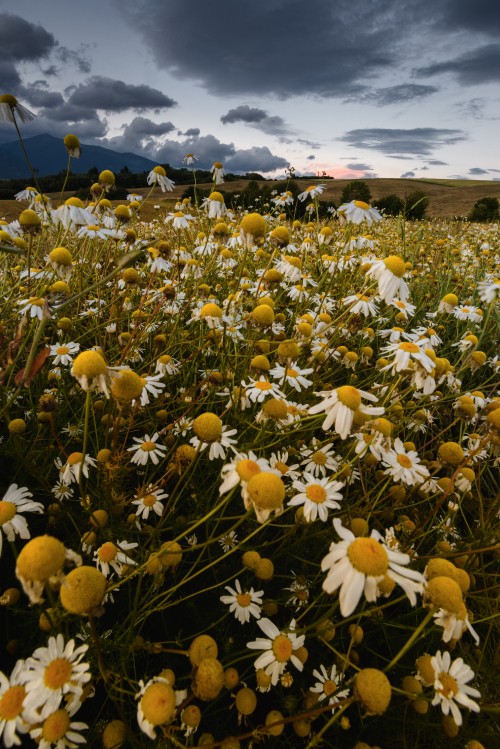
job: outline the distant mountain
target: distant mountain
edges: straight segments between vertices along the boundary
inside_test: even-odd
[[[120,153],[103,147],[82,144],[82,153],[80,158],[71,158],[71,172],[75,174],[86,173],[95,166],[98,170],[109,169],[115,172],[120,172],[125,166],[132,172],[150,171],[158,163],[133,153]],[[54,137],[48,134],[43,134],[24,139],[24,143],[31,162],[38,176],[42,177],[59,173],[67,168],[68,155],[62,139]],[[31,175],[19,142],[13,141],[0,145],[0,180],[5,179],[24,178],[29,179]]]

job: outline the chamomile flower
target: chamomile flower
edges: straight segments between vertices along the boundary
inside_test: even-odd
[[[409,296],[409,289],[403,277],[406,270],[406,266],[403,260],[398,256],[394,255],[383,259],[375,261],[371,266],[367,272],[367,277],[373,277],[378,283],[378,293],[388,305],[397,295],[403,301],[407,300]]]
[[[243,590],[237,578],[234,583],[235,587],[225,586],[225,590],[228,591],[229,595],[224,595],[220,597],[220,601],[230,607],[229,610],[241,624],[248,623],[252,616],[260,620],[262,599],[264,594],[264,590],[254,591],[253,587]]]
[[[120,577],[123,573],[124,567],[129,565],[133,566],[138,564],[124,552],[137,548],[138,543],[124,541],[117,541],[116,544],[110,541],[103,544],[95,551],[93,558],[97,567],[105,577],[108,577],[112,569]]]
[[[258,458],[251,450],[247,453],[236,453],[233,459],[222,467],[221,472],[221,476],[222,482],[219,488],[219,492],[221,495],[226,493],[239,484],[243,485],[254,475],[262,471],[271,471],[268,461],[264,458]]]
[[[269,459],[269,464],[271,468],[279,471],[279,475],[283,478],[294,480],[299,478],[301,474],[299,470],[299,464],[291,461],[287,450],[283,450],[276,453],[272,453]]]
[[[30,534],[26,520],[21,513],[30,512],[41,513],[44,509],[43,505],[30,499],[34,495],[25,487],[18,487],[17,484],[12,484],[5,493],[0,503],[0,554],[1,556],[3,541],[2,531],[9,542],[14,542],[16,534],[23,539],[30,539]]]
[[[362,398],[376,403],[379,399],[372,394],[349,385],[332,390],[314,393],[323,397],[323,401],[309,408],[309,414],[315,414],[327,411],[327,415],[323,422],[322,427],[325,432],[333,426],[335,431],[342,439],[346,439],[351,430],[355,411],[376,416],[384,414],[384,407],[368,406],[362,405]]]
[[[88,724],[78,721],[71,721],[71,718],[81,705],[76,700],[46,716],[41,723],[38,719],[36,724],[30,728],[29,732],[32,739],[36,741],[39,749],[52,749],[54,746],[57,749],[76,749],[80,745],[86,743],[85,737],[79,732],[88,728]]]
[[[224,179],[225,173],[222,163],[217,161],[212,164],[210,171],[213,175],[214,182],[217,185],[224,183]]]
[[[324,445],[313,440],[313,444],[311,448],[307,448],[302,451],[303,460],[301,462],[305,471],[317,477],[321,476],[324,477],[327,475],[327,471],[336,471],[339,465],[339,461],[335,454],[333,447],[333,443],[328,443]]]
[[[136,506],[136,516],[144,520],[148,520],[150,512],[154,513],[159,516],[163,514],[164,506],[163,501],[167,499],[169,495],[159,489],[154,489],[151,485],[143,490],[137,492],[136,497],[131,503],[131,504]]]
[[[61,633],[55,637],[49,637],[47,647],[38,647],[26,661],[21,677],[26,689],[25,709],[28,714],[36,710],[40,715],[44,719],[59,708],[63,699],[68,697],[79,702],[85,685],[91,680],[90,665],[82,660],[88,648],[86,644],[76,647],[73,638],[66,643]]]
[[[474,677],[474,672],[460,657],[451,662],[451,653],[438,651],[431,659],[431,664],[434,671],[434,686],[435,693],[431,705],[440,705],[444,715],[451,714],[457,726],[462,726],[462,716],[458,706],[464,707],[475,712],[480,712],[480,707],[471,697],[477,698],[481,696],[479,691],[467,685]]]
[[[8,748],[21,745],[21,737],[17,734],[25,734],[29,729],[29,725],[25,720],[25,705],[26,691],[23,681],[22,676],[25,664],[24,660],[18,660],[9,678],[0,670],[0,738],[2,738],[4,746]]]
[[[68,485],[79,482],[82,475],[87,479],[89,476],[89,467],[96,467],[96,460],[88,455],[83,456],[82,452],[73,452],[68,457],[65,464],[60,461],[56,463],[60,473],[60,481]]]
[[[435,365],[434,361],[423,351],[421,346],[414,342],[410,341],[405,341],[397,343],[388,343],[382,350],[385,357],[391,355],[395,358],[382,370],[394,373],[404,371],[410,367],[410,362],[416,362],[428,373],[434,369]]]
[[[468,630],[474,639],[478,647],[480,639],[477,633],[471,625],[465,604],[462,604],[461,610],[459,614],[449,612],[442,608],[435,612],[434,617],[434,622],[437,626],[442,627],[443,631],[442,639],[446,644],[452,640],[456,641],[460,640],[463,634]]]
[[[38,318],[40,321],[42,318],[46,301],[43,297],[30,297],[30,298],[21,300],[17,303],[21,308],[19,312],[21,316],[27,315],[31,318]]]
[[[426,466],[422,465],[417,452],[413,450],[406,450],[401,440],[397,437],[394,442],[393,449],[387,451],[383,454],[382,461],[383,465],[387,467],[384,473],[393,477],[395,482],[400,482],[409,486],[421,484],[428,479],[430,475]]]
[[[484,280],[478,283],[478,291],[481,301],[487,304],[491,303],[500,298],[500,280],[498,278],[492,281]]]
[[[384,544],[381,535],[373,529],[370,536],[357,538],[352,532],[343,526],[340,518],[334,518],[333,523],[335,530],[342,540],[330,545],[329,553],[322,559],[321,568],[328,573],[323,583],[323,590],[330,595],[340,588],[339,599],[341,615],[347,618],[355,609],[363,594],[368,602],[374,602],[381,593],[379,584],[395,582],[403,588],[412,605],[417,605],[416,593],[422,593],[424,581],[422,573],[406,568],[410,561],[409,555],[392,550]]]
[[[323,193],[325,189],[325,185],[312,185],[306,188],[307,189],[296,197],[303,203],[308,197],[312,199],[316,198]]]
[[[374,223],[378,222],[382,220],[382,215],[374,208],[364,201],[356,200],[352,200],[351,202],[342,204],[337,210],[337,213],[342,222],[348,222],[356,224],[360,224],[365,220],[369,227]]]
[[[260,376],[258,380],[249,377],[249,382],[248,386],[243,380],[241,384],[245,389],[245,394],[252,403],[262,403],[267,398],[271,396],[274,398],[285,398],[284,393],[279,388],[277,384],[270,382],[265,376]]]
[[[191,438],[190,442],[195,448],[201,452],[208,448],[209,448],[208,453],[209,460],[220,459],[225,459],[226,455],[226,448],[235,449],[234,446],[238,441],[232,437],[237,433],[237,429],[230,429],[227,425],[223,425],[221,433],[219,437],[211,441],[205,441],[196,435]]]
[[[289,366],[285,366],[277,365],[268,372],[274,379],[279,381],[282,385],[286,383],[299,392],[311,386],[313,382],[304,376],[311,373],[314,371],[312,367],[303,369],[299,368],[296,363],[291,362]]]
[[[350,690],[346,688],[338,692],[338,688],[344,677],[339,673],[335,664],[333,664],[329,673],[324,665],[320,665],[320,669],[314,669],[312,673],[314,677],[318,680],[313,687],[310,688],[310,691],[319,695],[319,700],[320,704],[327,702],[332,708],[332,713],[339,705],[341,700],[345,699],[349,696]]]
[[[137,712],[137,720],[140,728],[149,738],[154,740],[156,737],[156,731],[158,727],[169,724],[174,717],[176,708],[176,696],[174,690],[167,679],[157,676],[144,683],[141,679],[139,682],[140,690],[134,697],[138,699]]]
[[[55,345],[51,345],[50,350],[50,355],[54,357],[53,364],[56,365],[68,366],[73,364],[73,355],[78,353],[80,349],[80,344],[73,342],[69,342],[65,344]]]
[[[378,308],[376,304],[376,298],[359,293],[345,297],[342,301],[343,305],[350,308],[350,313],[357,315],[362,315],[366,317],[378,315]]]
[[[224,553],[227,553],[232,550],[236,548],[238,544],[238,540],[236,532],[232,530],[222,536],[218,541]]]
[[[408,302],[395,298],[393,298],[390,305],[396,308],[404,317],[407,321],[408,316],[413,316],[415,313],[416,307]]]
[[[258,626],[267,638],[261,637],[254,641],[247,643],[247,648],[264,651],[255,661],[254,666],[256,670],[263,669],[266,674],[271,677],[271,682],[273,686],[277,685],[279,678],[284,672],[290,661],[299,671],[303,671],[303,665],[294,652],[304,645],[305,635],[295,635],[295,620],[291,621],[286,631],[280,631],[275,624],[267,618],[262,618],[257,621]]]
[[[175,183],[167,177],[165,169],[161,166],[155,166],[149,173],[147,179],[147,184],[151,186],[157,185],[161,188],[162,192],[168,191],[172,191],[175,185]]]
[[[134,438],[135,445],[128,447],[126,451],[135,453],[131,458],[131,462],[142,466],[146,465],[150,460],[154,465],[158,465],[159,461],[164,458],[167,451],[166,445],[158,444],[159,434],[155,432],[151,438],[147,433],[143,438]]]
[[[162,373],[157,373],[159,374],[146,376],[140,379],[144,382],[140,398],[140,402],[142,406],[149,404],[150,400],[149,396],[156,398],[161,394],[166,386],[166,384],[162,381],[163,375]]]
[[[326,522],[329,509],[339,509],[340,506],[337,500],[342,500],[342,495],[337,491],[345,485],[339,481],[330,482],[328,478],[318,478],[312,474],[304,473],[303,477],[303,481],[295,480],[292,487],[300,492],[294,495],[288,503],[289,506],[303,506],[303,511],[304,517],[307,522],[312,522],[319,518],[322,522]]]

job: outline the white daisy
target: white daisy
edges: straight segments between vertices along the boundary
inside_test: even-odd
[[[428,469],[420,463],[420,459],[417,452],[413,450],[406,450],[402,441],[398,438],[395,438],[393,449],[387,451],[383,454],[382,461],[387,468],[384,473],[393,477],[395,482],[400,482],[409,486],[421,484],[430,477]]]
[[[352,200],[351,202],[342,204],[337,210],[337,213],[342,222],[348,222],[356,224],[360,224],[365,220],[370,227],[373,223],[378,222],[382,220],[382,215],[374,208],[364,201],[356,200]]]
[[[292,480],[292,481],[299,478],[301,474],[297,469],[299,469],[299,464],[295,463],[289,464],[289,455],[287,450],[283,450],[276,453],[272,453],[269,459],[270,468],[279,471],[279,475],[284,479],[286,478]]]
[[[385,412],[383,407],[366,406],[362,404],[362,397],[374,403],[378,401],[377,397],[363,390],[359,390],[352,386],[348,385],[332,390],[314,393],[323,397],[323,401],[308,409],[310,414],[315,414],[327,411],[327,415],[321,427],[326,431],[333,425],[335,431],[342,439],[346,439],[351,430],[355,411],[380,417]]]
[[[94,553],[93,559],[98,567],[106,578],[110,573],[110,567],[120,578],[126,565],[134,565],[138,564],[124,552],[137,548],[138,543],[128,542],[124,541],[117,541],[116,544],[110,541],[103,543]]]
[[[375,316],[378,314],[378,308],[375,303],[376,298],[368,296],[358,293],[345,297],[342,301],[343,305],[349,307],[352,314],[366,316],[364,317]]]
[[[161,516],[163,512],[164,508],[163,500],[167,499],[169,495],[159,489],[154,489],[151,485],[147,488],[137,493],[135,498],[131,503],[132,505],[136,505],[136,515],[144,520],[148,519],[150,512],[154,512],[156,515]]]
[[[287,631],[281,631],[267,618],[262,618],[257,621],[258,626],[269,639],[263,638],[247,643],[247,648],[265,651],[253,662],[256,670],[263,669],[267,675],[271,677],[271,682],[274,687],[286,668],[289,661],[301,672],[304,666],[294,652],[304,645],[305,635],[297,636],[295,632],[295,620],[291,621]]]
[[[374,602],[380,594],[379,585],[382,581],[394,582],[403,588],[412,605],[417,605],[416,593],[421,593],[425,579],[421,573],[404,567],[411,561],[409,555],[392,550],[384,544],[381,536],[376,530],[372,530],[370,537],[357,537],[343,526],[340,518],[334,518],[333,523],[335,529],[342,540],[337,543],[333,542],[330,546],[329,553],[322,559],[321,568],[328,573],[323,583],[323,590],[330,594],[340,588],[339,599],[341,615],[347,618],[355,609],[363,593],[368,602]]]
[[[229,594],[220,597],[220,601],[225,604],[230,606],[229,610],[241,624],[249,623],[251,616],[260,619],[262,599],[264,594],[264,590],[256,591],[251,588],[243,592],[240,582],[237,578],[235,581],[235,589],[225,585],[225,589]]]
[[[438,626],[443,628],[443,632],[442,639],[446,644],[452,640],[459,641],[467,629],[474,639],[478,647],[480,639],[477,633],[471,625],[465,604],[462,604],[462,609],[460,614],[451,613],[444,609],[440,609],[434,613],[434,623]]]
[[[131,458],[131,462],[142,466],[146,465],[150,460],[154,465],[158,465],[160,459],[165,457],[167,450],[166,446],[156,443],[159,438],[159,433],[154,433],[152,437],[147,434],[142,438],[134,438],[135,445],[126,449],[134,453]]]
[[[30,539],[30,534],[26,519],[19,513],[30,512],[42,513],[44,509],[43,504],[31,501],[32,493],[25,487],[18,487],[17,484],[12,484],[5,493],[0,503],[0,556],[2,552],[3,539],[2,530],[9,542],[14,542],[16,533],[21,539]]]
[[[80,344],[73,342],[69,342],[65,344],[55,345],[50,345],[50,354],[54,359],[53,364],[57,365],[70,366],[73,362],[72,355],[76,354],[80,349]]]
[[[345,485],[341,482],[330,482],[328,478],[318,478],[312,474],[304,472],[303,481],[295,480],[292,487],[300,492],[294,495],[288,503],[289,506],[303,506],[304,519],[308,522],[314,522],[318,516],[321,521],[326,522],[329,509],[339,509],[340,506],[337,500],[342,500],[342,495],[337,491]]]
[[[144,406],[150,403],[149,395],[156,399],[160,395],[166,386],[166,385],[162,380],[163,376],[162,372],[155,375],[151,375],[141,378],[144,383],[140,398],[141,405]]]
[[[293,387],[297,392],[301,392],[302,389],[306,389],[312,385],[312,381],[304,376],[313,372],[313,368],[300,369],[293,361],[289,366],[284,367],[280,365],[277,365],[269,371],[270,376],[276,380],[280,381],[282,385],[286,383]]]
[[[462,725],[462,717],[458,705],[465,707],[475,712],[480,712],[480,706],[470,697],[481,697],[480,692],[476,689],[467,685],[474,677],[474,671],[459,657],[452,662],[449,651],[442,654],[439,650],[430,660],[435,673],[434,687],[435,694],[431,704],[436,705],[441,704],[441,708],[444,715],[451,714],[457,726]]]
[[[319,670],[314,669],[312,673],[318,680],[313,687],[310,688],[310,691],[319,695],[319,702],[327,701],[332,708],[332,713],[338,706],[340,701],[348,697],[350,690],[346,689],[339,692],[338,687],[343,679],[342,675],[338,673],[336,665],[333,664],[329,673],[324,665],[321,665]]]
[[[243,380],[241,386],[245,388],[245,393],[252,403],[262,403],[267,397],[271,396],[274,398],[285,398],[285,396],[279,388],[277,384],[269,381],[264,376],[260,376],[258,380],[250,378],[248,386]]]
[[[26,688],[25,710],[28,714],[37,711],[43,720],[60,707],[62,701],[67,695],[71,695],[73,700],[79,702],[85,685],[91,679],[90,666],[81,660],[89,647],[85,644],[75,648],[75,642],[72,638],[65,645],[62,633],[50,638],[46,647],[37,648],[32,655],[26,660],[22,675],[22,679]]]
[[[48,715],[40,725],[30,728],[30,735],[37,743],[38,749],[71,749],[77,749],[78,745],[86,743],[86,738],[79,731],[88,729],[88,725],[80,721],[75,722],[70,720],[71,716],[79,709],[80,705],[76,700]]]
[[[317,197],[323,193],[325,189],[325,185],[312,185],[307,187],[305,191],[297,195],[298,200],[302,202],[309,197],[313,199]]]
[[[2,738],[4,746],[8,748],[17,745],[21,745],[21,739],[17,734],[26,734],[29,728],[29,724],[24,720],[25,706],[26,690],[21,677],[25,664],[24,660],[18,660],[9,678],[4,673],[0,671],[0,738]]]
[[[321,476],[325,477],[328,471],[337,471],[339,464],[339,460],[335,454],[332,443],[328,443],[323,445],[318,441],[313,440],[313,444],[312,448],[307,448],[301,452],[304,458],[301,463],[305,471],[317,477]]]
[[[387,258],[375,261],[371,266],[367,272],[368,277],[372,276],[378,281],[378,293],[388,305],[396,295],[403,301],[407,300],[409,296],[409,289],[403,277],[406,270],[405,262],[399,256],[389,256]]]
[[[409,368],[411,364],[416,362],[428,373],[432,372],[435,366],[433,360],[422,350],[421,346],[414,342],[410,341],[390,343],[381,349],[384,356],[393,355],[394,357],[393,361],[383,367],[382,371],[391,371],[391,373],[401,372]]]
[[[172,191],[175,183],[167,177],[165,169],[161,166],[155,166],[148,175],[147,180],[147,184],[151,186],[157,185],[161,187],[162,192],[168,191]]]
[[[209,443],[201,440],[195,435],[190,439],[190,443],[198,450],[202,452],[209,446],[209,460],[220,459],[225,459],[226,455],[226,448],[234,449],[234,445],[237,445],[237,440],[233,439],[233,435],[237,434],[237,429],[231,429],[226,425],[222,425],[222,433],[219,438]]]

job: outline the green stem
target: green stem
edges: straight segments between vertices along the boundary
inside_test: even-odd
[[[389,671],[403,656],[411,647],[418,638],[432,618],[436,610],[431,609],[428,613],[424,619],[420,624],[415,630],[409,639],[394,658],[390,662],[385,668],[384,671],[385,672]]]

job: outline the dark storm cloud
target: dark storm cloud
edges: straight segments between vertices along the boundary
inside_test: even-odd
[[[353,147],[370,149],[399,158],[409,158],[404,154],[425,155],[431,155],[434,150],[444,145],[451,145],[466,140],[468,135],[463,131],[455,129],[442,129],[426,127],[427,128],[399,129],[377,128],[364,128],[351,130],[345,133],[339,140]]]
[[[2,59],[0,55],[0,78],[2,90],[8,93],[13,92],[17,93],[21,82],[19,74],[15,66],[11,61]]]
[[[195,137],[200,135],[200,128],[189,128],[183,133],[179,133],[187,137]]]
[[[38,80],[28,87],[23,86],[20,90],[20,94],[26,102],[31,105],[40,108],[52,109],[64,105],[64,99],[61,93],[48,90],[48,87],[45,81]]]
[[[14,61],[36,61],[45,57],[56,47],[56,41],[53,35],[45,30],[42,26],[31,23],[18,16],[5,12],[0,12],[0,57]]]
[[[372,167],[366,164],[362,163],[349,163],[345,166],[349,169],[356,171],[369,171],[373,168]]]
[[[307,155],[307,160],[315,160],[316,158],[316,156],[314,155],[309,155],[308,157]]]
[[[478,167],[472,167],[474,168],[470,168],[468,174],[473,175],[479,175],[488,174],[488,170],[483,169]]]
[[[438,62],[415,70],[415,75],[419,77],[430,77],[444,73],[456,74],[458,81],[464,85],[476,85],[500,80],[500,44],[489,44],[464,53],[451,60]]]
[[[385,106],[403,103],[407,103],[413,100],[420,100],[440,90],[433,86],[413,84],[402,84],[384,88],[376,88],[365,92],[355,96],[351,96],[344,100],[348,103],[353,102],[373,103],[377,106]]]
[[[69,96],[69,104],[80,107],[88,107],[109,112],[120,112],[130,109],[137,111],[148,109],[161,109],[170,108],[176,105],[175,101],[158,90],[144,84],[136,85],[102,76],[93,76],[85,82],[78,85]]]
[[[432,166],[438,166],[445,165],[449,165],[448,162],[441,161],[441,160],[434,159],[432,160],[428,160],[427,163],[428,164]]]
[[[292,131],[281,117],[269,115],[265,110],[258,108],[253,108],[245,104],[229,110],[225,115],[222,115],[220,119],[223,124],[242,122],[263,132],[270,135],[289,135]]]
[[[414,178],[415,176],[415,172],[413,171],[407,171],[400,175],[401,180],[402,179],[409,178]]]
[[[148,48],[161,68],[169,70],[175,75],[200,82],[210,92],[220,94],[271,93],[284,98],[301,94],[336,96],[350,93],[354,85],[387,69],[397,61],[388,40],[395,38],[387,27],[394,13],[400,22],[406,15],[406,4],[415,5],[415,0],[400,5],[393,0],[380,0],[376,3],[367,3],[360,0],[310,0],[306,7],[303,0],[256,0],[250,3],[219,0],[217,5],[203,1],[170,0],[166,3],[159,3],[155,0],[138,0],[121,10],[134,28],[141,32]]]
[[[265,110],[257,108],[252,108],[247,105],[241,105],[232,109],[231,109],[224,115],[222,115],[220,119],[223,124],[239,122],[251,123],[252,124],[258,123],[267,118],[267,114]]]
[[[461,30],[476,31],[493,36],[497,36],[500,25],[500,3],[496,0],[463,0],[448,0],[444,3],[443,10],[443,19],[448,28],[455,28]]]
[[[148,152],[153,151],[158,147],[158,143],[157,139],[175,130],[175,126],[171,121],[165,122],[157,123],[145,117],[139,116],[134,118],[131,122],[122,127],[123,131],[122,135],[107,139],[107,145],[115,150],[122,151],[133,152],[142,155],[147,155]]]
[[[221,161],[226,171],[241,172],[253,171],[268,172],[287,166],[289,161],[279,156],[275,155],[266,147],[256,147],[240,150],[236,149],[233,143],[223,143],[213,135],[209,134],[201,137],[191,137],[181,142],[166,140],[154,153],[150,151],[144,154],[154,159],[160,163],[169,163],[176,167],[182,164],[182,160],[187,153],[194,153],[200,160],[196,162],[198,168],[209,169],[215,161]]]

